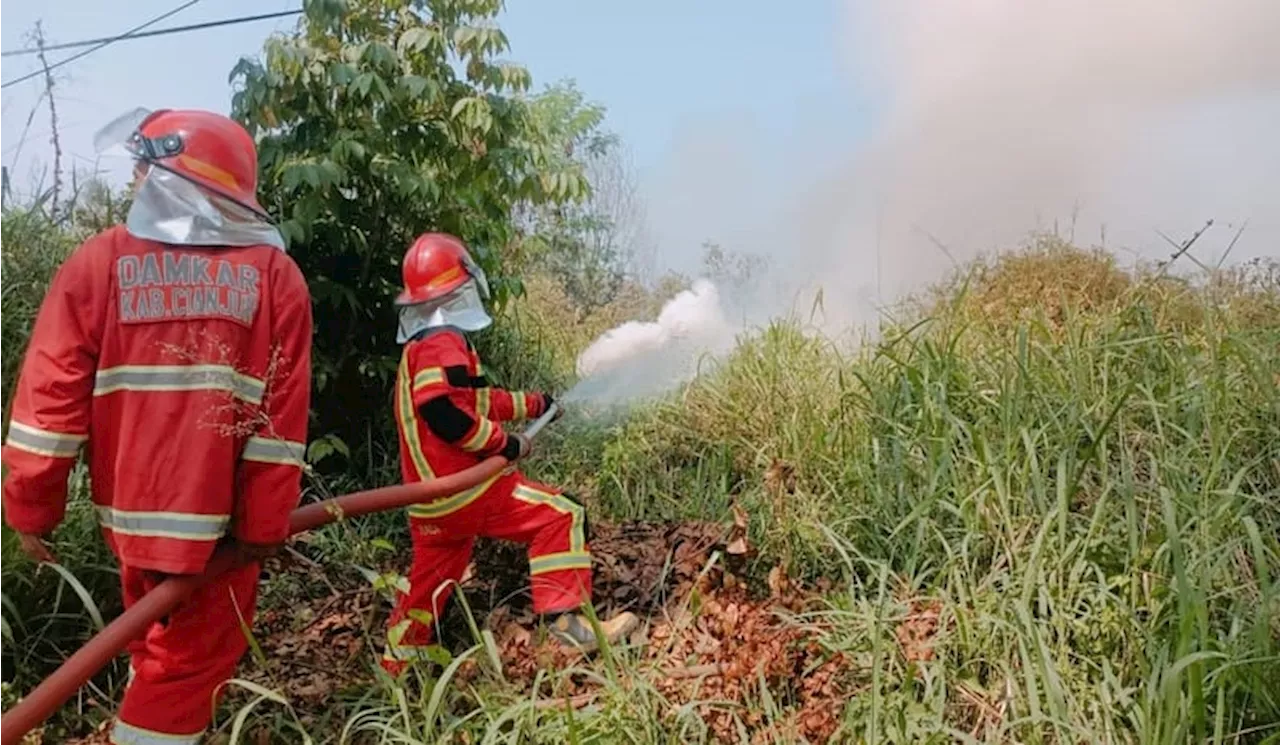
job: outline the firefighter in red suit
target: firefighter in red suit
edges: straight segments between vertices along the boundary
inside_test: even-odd
[[[404,289],[396,301],[400,309],[398,343],[403,345],[394,398],[403,481],[416,482],[458,472],[498,453],[513,462],[529,454],[530,442],[522,434],[506,432],[502,423],[542,415],[553,401],[547,394],[505,390],[494,385],[465,334],[486,328],[492,321],[482,305],[489,292],[485,276],[458,238],[440,232],[421,235],[407,251],[403,264]],[[587,546],[585,508],[556,488],[533,481],[512,467],[470,490],[408,508],[414,554],[407,592],[401,592],[390,620],[383,667],[398,675],[409,661],[421,658],[432,641],[435,623],[469,562],[476,536],[485,536],[527,544],[534,610],[548,620],[551,633],[562,643],[590,651],[599,645],[589,621],[579,611],[591,598],[591,556]],[[611,642],[630,632],[639,619],[626,612],[600,625]]]
[[[168,576],[201,572],[218,544],[230,542],[247,562],[202,588],[130,646],[130,680],[110,737],[120,745],[196,743],[210,723],[218,693],[248,646],[240,621],[252,622],[261,559],[275,551],[288,537],[288,515],[298,502],[310,393],[311,304],[305,280],[256,198],[257,154],[248,131],[224,116],[202,111],[136,110],[99,132],[97,145],[121,147],[135,160],[135,194],[126,223],[96,234],[76,249],[56,273],[36,319],[19,377],[4,451],[3,516],[20,535],[24,549],[38,560],[53,561],[44,539],[65,516],[68,476],[82,448],[86,451],[94,506],[106,540],[118,559],[125,605],[131,605]]]

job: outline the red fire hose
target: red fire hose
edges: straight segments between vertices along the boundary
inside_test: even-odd
[[[134,640],[142,636],[151,625],[173,609],[196,589],[234,566],[237,559],[232,548],[225,545],[215,552],[202,574],[175,576],[159,584],[98,633],[0,719],[0,743],[16,745],[30,731],[47,719],[73,694]],[[297,534],[338,520],[402,507],[451,495],[477,485],[500,472],[509,462],[501,456],[494,456],[466,470],[429,481],[369,490],[309,504],[294,510],[290,516],[290,534]],[[523,434],[531,438],[556,415],[558,406],[553,407],[529,426]]]

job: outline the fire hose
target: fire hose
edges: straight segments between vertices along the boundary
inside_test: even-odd
[[[232,545],[224,544],[217,549],[201,574],[173,576],[158,585],[100,631],[0,719],[0,742],[15,745],[30,731],[43,722],[131,642],[144,635],[150,626],[171,611],[201,586],[238,565],[238,557]],[[363,491],[301,506],[290,513],[290,535],[308,531],[339,520],[403,507],[448,496],[480,484],[509,466],[509,461],[497,454],[463,471],[433,480]],[[556,416],[559,406],[554,404],[523,432],[530,439]]]

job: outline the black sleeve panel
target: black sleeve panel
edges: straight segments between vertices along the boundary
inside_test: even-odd
[[[462,365],[456,365],[444,368],[446,379],[449,385],[458,388],[478,388],[489,387],[489,383],[486,375],[474,376],[470,376],[467,371],[466,367]]]
[[[470,378],[466,366],[462,365],[449,366],[444,368],[446,379],[449,385],[456,388],[466,388],[471,387]]]
[[[453,403],[447,395],[441,395],[433,398],[420,407],[420,412],[428,427],[440,438],[451,443],[455,443],[463,438],[472,428],[475,424],[475,420],[468,414]]]

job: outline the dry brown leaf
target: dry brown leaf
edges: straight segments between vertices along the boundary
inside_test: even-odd
[[[764,483],[769,493],[774,496],[794,493],[796,486],[796,479],[793,466],[780,458],[774,457],[764,476]]]
[[[784,594],[789,586],[789,581],[787,577],[786,572],[782,565],[777,565],[768,572],[767,583],[772,597],[778,597]]]
[[[937,600],[913,600],[908,615],[898,626],[895,633],[907,662],[920,662],[932,660],[934,653],[934,641],[938,630],[941,607],[941,602]]]

